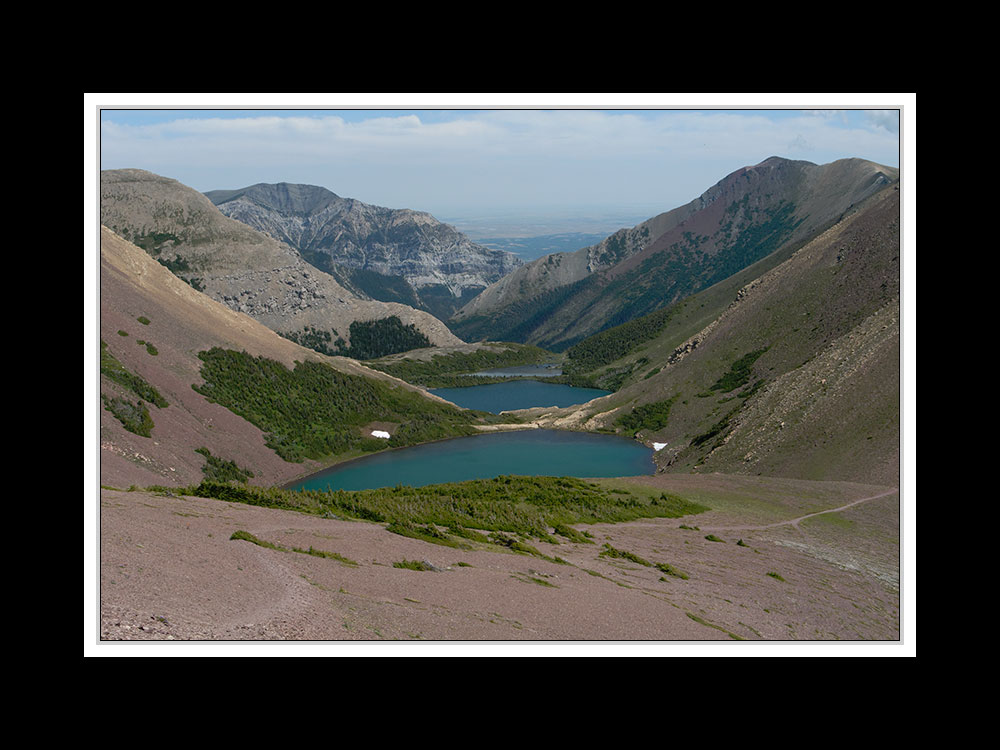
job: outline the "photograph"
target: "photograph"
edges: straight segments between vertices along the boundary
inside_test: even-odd
[[[807,656],[915,657],[915,256],[916,94],[208,94],[85,93],[84,656],[112,656]]]

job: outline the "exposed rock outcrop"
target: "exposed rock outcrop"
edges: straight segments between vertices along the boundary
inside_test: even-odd
[[[398,299],[402,292],[400,280],[408,284],[416,305],[436,311],[443,305],[453,309],[523,264],[515,254],[478,245],[451,226],[441,222],[428,213],[407,209],[385,208],[342,197],[322,187],[281,183],[259,184],[242,189],[209,191],[205,194],[226,215],[297,249],[304,257],[320,269],[336,274],[347,283],[356,282],[357,290],[379,300]],[[367,276],[356,278],[358,271],[367,272]],[[450,303],[441,296],[452,297]]]
[[[403,304],[361,299],[338,283],[332,276],[307,263],[296,249],[223,215],[206,196],[171,179],[142,170],[128,169],[105,171],[101,174],[101,222],[124,238],[137,245],[192,286],[234,310],[244,312],[278,333],[297,333],[308,327],[334,332],[348,342],[351,322],[378,320],[396,315],[404,325],[414,325],[434,345],[452,345],[461,343],[441,321],[426,312]]]

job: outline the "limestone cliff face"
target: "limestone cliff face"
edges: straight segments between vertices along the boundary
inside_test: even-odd
[[[221,214],[208,198],[176,181],[138,169],[104,171],[101,175],[101,223],[144,250],[192,286],[234,310],[247,314],[279,333],[297,333],[308,327],[331,331],[349,341],[350,323],[397,316],[404,325],[413,325],[435,345],[452,345],[461,343],[442,322],[426,312],[406,305],[359,298],[328,275],[306,262],[294,248]]]
[[[413,289],[413,298],[420,304],[425,290],[435,287],[440,298],[443,289],[454,298],[453,307],[518,268],[523,263],[515,254],[479,246],[453,227],[439,221],[428,213],[406,209],[386,208],[339,196],[322,187],[282,183],[256,185],[243,189],[211,191],[205,194],[223,214],[295,248],[314,265],[348,280],[358,271],[370,272],[363,285],[364,292],[377,299],[388,299],[386,293],[400,294],[398,284],[400,278]],[[381,284],[391,288],[393,279],[397,282],[396,289],[380,290],[378,276],[385,277]]]

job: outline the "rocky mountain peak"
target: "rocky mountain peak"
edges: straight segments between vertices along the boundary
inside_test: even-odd
[[[273,185],[260,184],[235,190],[214,190],[205,194],[225,215],[297,249],[309,263],[333,275],[356,294],[383,301],[402,302],[444,318],[485,288],[523,265],[515,254],[478,245],[451,226],[422,211],[381,207],[350,198],[342,198],[322,187],[281,183]]]

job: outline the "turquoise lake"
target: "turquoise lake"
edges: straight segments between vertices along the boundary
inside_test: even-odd
[[[597,389],[572,387],[567,385],[549,383],[532,380],[515,380],[511,381],[471,387],[431,389],[431,392],[461,407],[498,414],[502,411],[535,407],[565,407],[584,403],[598,397],[608,395],[610,391]]]
[[[617,436],[541,429],[528,429],[458,438],[383,452],[344,463],[290,485],[291,489],[333,489],[356,490],[405,485],[416,487],[432,484],[489,478],[505,475],[544,476],[567,476],[590,478],[647,475],[654,473],[653,450],[633,440]]]

